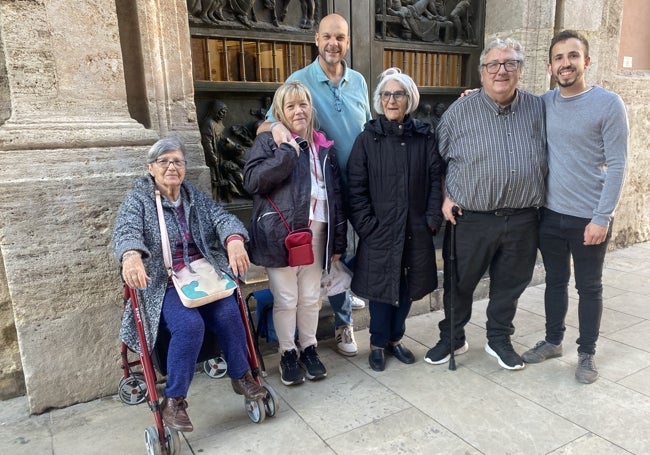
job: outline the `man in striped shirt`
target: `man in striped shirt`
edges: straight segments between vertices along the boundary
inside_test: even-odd
[[[445,259],[444,292],[445,318],[439,323],[440,340],[424,357],[430,365],[448,362],[452,348],[457,355],[468,351],[464,328],[471,318],[473,293],[479,281],[489,268],[490,290],[487,312],[487,343],[484,350],[497,359],[500,366],[512,370],[524,369],[524,362],[511,345],[510,337],[514,332],[513,322],[519,297],[532,278],[537,252],[538,209],[544,202],[547,162],[544,108],[541,98],[516,88],[525,65],[522,44],[510,39],[494,39],[488,43],[481,55],[479,68],[482,88],[458,100],[445,112],[437,129],[440,153],[446,165],[444,215],[448,222],[442,251]],[[451,283],[449,254],[451,238],[449,222],[455,225],[456,287]],[[449,315],[451,295],[454,291],[454,326],[452,331]],[[453,212],[454,206],[459,208],[456,216]]]

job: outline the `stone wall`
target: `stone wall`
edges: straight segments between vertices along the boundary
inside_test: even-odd
[[[650,238],[650,71],[634,72],[618,69],[619,47],[623,2],[615,0],[603,1],[601,23],[593,23],[594,29],[590,30],[600,45],[597,53],[592,53],[592,58],[600,62],[596,72],[592,70],[590,75],[596,83],[619,94],[626,104],[630,128],[628,155],[629,161],[627,179],[616,215],[612,240],[613,247],[620,247],[646,241]]]
[[[25,387],[32,412],[37,413],[115,392],[119,376],[117,332],[122,309],[120,280],[109,245],[115,211],[137,175],[144,173],[144,158],[150,145],[169,131],[185,137],[192,166],[187,176],[194,181],[205,181],[205,174],[193,98],[188,19],[184,0],[171,2],[111,0],[40,0],[31,1],[0,2],[0,151],[0,190],[4,196],[0,201],[0,249],[5,269],[0,287],[0,312],[3,341],[0,386],[18,392]],[[118,10],[128,21],[118,21]]]

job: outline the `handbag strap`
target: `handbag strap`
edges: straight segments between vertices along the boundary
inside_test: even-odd
[[[289,233],[291,233],[292,232],[289,225],[282,214],[278,207],[270,197],[270,196],[266,195],[266,197],[275,210],[278,214],[282,222],[286,228]],[[308,226],[309,228],[311,225],[312,221],[310,218]],[[314,212],[315,210],[317,201],[315,201],[314,206]]]
[[[266,195],[266,197],[275,210],[278,214],[282,222],[290,234],[291,230],[289,226],[281,212],[277,206],[274,202],[270,197],[271,196]]]
[[[160,231],[164,262],[169,277],[173,274],[171,249],[165,222],[161,200],[161,195],[159,190],[155,190],[157,210]]]

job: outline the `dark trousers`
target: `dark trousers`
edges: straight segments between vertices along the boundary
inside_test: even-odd
[[[478,283],[488,269],[490,278],[489,301],[487,309],[487,338],[491,341],[507,340],[514,332],[513,321],[517,307],[518,299],[531,280],[537,255],[538,227],[538,211],[534,209],[527,209],[508,216],[497,216],[493,214],[465,211],[461,217],[457,217],[456,234],[456,264],[455,273],[456,283],[454,299],[454,347],[465,342],[464,326],[470,321],[472,311],[473,293]],[[445,317],[439,324],[441,340],[449,340],[450,336],[449,310],[452,293],[450,253],[451,227],[447,222],[443,247],[444,269],[444,303]]]
[[[196,308],[188,308],[183,305],[175,289],[172,287],[167,289],[164,298],[161,317],[161,325],[169,330],[171,335],[167,358],[167,368],[168,372],[165,390],[165,397],[186,397],[191,383],[202,344],[206,324],[214,332],[228,364],[228,375],[232,378],[238,379],[244,375],[249,368],[247,355],[246,334],[239,308],[234,295]]]
[[[402,283],[400,287],[400,297],[398,306],[383,302],[369,301],[370,325],[369,323],[370,341],[371,345],[378,347],[383,347],[390,342],[395,342],[401,340],[405,332],[405,322],[411,307],[412,301],[408,296],[407,287],[404,283],[406,278],[402,278]]]
[[[611,225],[604,243],[597,245],[584,246],[584,229],[591,220],[562,214],[546,209],[542,209],[539,236],[539,245],[542,255],[546,273],[545,305],[546,319],[546,339],[549,343],[558,344],[562,342],[565,330],[565,319],[568,308],[568,283],[571,275],[570,262],[573,257],[576,288],[579,295],[578,311],[579,325],[578,352],[594,354],[598,337],[602,312],[602,272],[607,245],[611,236]]]

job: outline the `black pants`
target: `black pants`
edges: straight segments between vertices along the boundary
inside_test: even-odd
[[[537,253],[538,231],[538,211],[534,209],[527,209],[508,216],[498,216],[494,214],[465,211],[462,217],[457,217],[456,234],[456,292],[454,296],[454,347],[465,341],[464,327],[470,320],[472,311],[473,293],[478,283],[488,269],[490,278],[489,301],[487,309],[487,339],[497,341],[508,339],[514,332],[513,321],[517,307],[518,299],[532,278]],[[451,231],[450,223],[447,223],[443,247],[444,269],[444,303],[445,317],[439,324],[441,339],[449,341],[450,335],[449,312],[452,288],[449,255],[450,251]]]
[[[557,345],[562,342],[565,330],[565,319],[568,308],[568,285],[571,274],[571,256],[573,260],[576,288],[579,295],[578,311],[579,325],[578,351],[594,355],[598,337],[602,312],[602,275],[604,259],[611,233],[611,225],[604,243],[597,245],[584,246],[584,229],[591,220],[562,214],[546,209],[542,209],[539,237],[539,244],[543,259],[546,273],[545,305],[546,319],[546,341]]]

